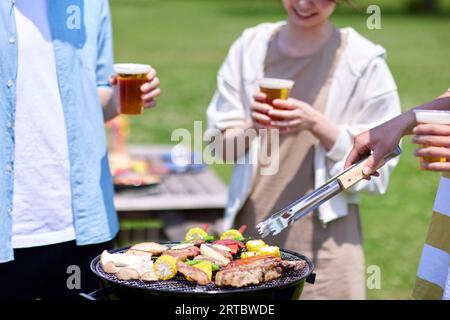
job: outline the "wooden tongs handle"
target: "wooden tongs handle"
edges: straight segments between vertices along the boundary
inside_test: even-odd
[[[346,190],[350,188],[365,177],[363,173],[363,170],[366,165],[367,161],[367,157],[346,170],[336,178],[339,182],[344,190]],[[401,149],[398,145],[394,150],[383,159],[377,166],[377,170],[386,164],[387,162],[401,154]]]

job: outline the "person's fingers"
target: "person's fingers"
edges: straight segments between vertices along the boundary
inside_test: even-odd
[[[421,148],[415,149],[414,154],[417,157],[423,157],[442,158],[446,158],[450,159],[450,150],[449,148],[441,147],[424,147],[426,148]]]
[[[110,78],[110,84],[114,86],[115,85],[117,84],[118,80],[117,81],[117,76],[113,76],[111,77]]]
[[[271,118],[264,114],[257,112],[253,112],[251,113],[253,120],[254,120],[260,123],[269,124],[270,124]]]
[[[348,156],[345,162],[344,169],[346,169],[353,165],[354,163],[358,162],[361,158],[361,156],[357,148],[355,147],[353,147]]]
[[[148,93],[153,90],[159,87],[160,85],[160,81],[158,77],[155,77],[150,81],[143,84],[140,88],[143,93]]]
[[[145,102],[149,100],[155,99],[155,98],[159,96],[161,92],[160,88],[158,88],[148,93],[141,96],[141,99]]]
[[[450,136],[450,126],[446,125],[432,124],[419,124],[413,129],[413,133],[416,135],[433,135],[446,136]]]
[[[295,100],[295,99],[290,98],[286,100],[277,99],[273,100],[273,105],[278,108],[280,109],[291,110],[299,108],[301,105],[300,101]]]
[[[269,116],[283,119],[290,120],[299,119],[300,115],[301,117],[299,110],[281,110],[273,109],[268,112],[268,114]]]
[[[450,162],[432,162],[434,163],[421,162],[421,164],[420,166],[422,170],[432,171],[445,172],[450,172]]]
[[[277,127],[281,129],[286,129],[298,126],[299,125],[302,123],[302,120],[298,119],[293,119],[295,120],[279,121],[271,121],[270,124],[272,126]]]
[[[255,120],[254,120],[252,124],[253,128],[258,129],[266,129],[267,127],[267,125],[264,125]]]
[[[273,109],[273,107],[267,104],[254,101],[252,105],[252,110],[258,112],[266,114],[271,110]]]
[[[157,74],[156,70],[152,68],[151,69],[147,74],[147,76],[146,74],[148,80],[150,81],[154,79]]]
[[[152,108],[156,106],[156,100],[149,100],[145,102],[144,103],[144,108]]]
[[[258,92],[253,95],[254,100],[259,102],[264,103],[266,101],[266,97],[267,97],[265,93],[261,92]]]
[[[435,146],[446,147],[450,147],[450,136],[432,135],[416,135],[412,137],[412,143],[422,145]]]

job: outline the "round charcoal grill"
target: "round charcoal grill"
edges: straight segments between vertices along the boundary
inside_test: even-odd
[[[307,264],[301,271],[293,271],[285,272],[280,278],[257,285],[253,285],[240,288],[224,287],[218,287],[213,282],[206,286],[202,286],[187,280],[182,275],[178,274],[171,280],[146,282],[138,280],[120,280],[113,274],[109,274],[104,272],[100,264],[100,255],[93,259],[91,263],[91,271],[95,274],[102,280],[103,288],[95,292],[88,294],[83,294],[84,297],[90,299],[105,298],[105,296],[113,296],[120,299],[159,299],[157,298],[192,299],[203,298],[210,299],[224,299],[228,298],[239,299],[275,299],[277,300],[298,299],[302,293],[305,281],[314,284],[315,274],[312,273],[314,266],[310,259],[300,254],[286,250],[280,250],[282,259],[285,260],[305,260]],[[129,247],[112,250],[111,253],[121,253],[127,251]],[[175,242],[171,242],[163,244],[175,244]]]

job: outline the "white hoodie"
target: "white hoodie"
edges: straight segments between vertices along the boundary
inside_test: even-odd
[[[399,115],[401,111],[396,85],[385,61],[385,49],[371,42],[349,27],[339,30],[347,35],[347,43],[333,76],[324,115],[339,126],[340,133],[332,149],[327,152],[320,143],[316,143],[314,163],[316,188],[343,170],[345,159],[353,144],[353,136]],[[273,33],[286,22],[264,23],[252,28],[246,29],[241,36],[232,45],[225,60],[218,73],[218,86],[207,111],[209,128],[223,130],[244,125],[249,118],[253,94],[259,91],[257,81],[264,77],[264,62],[269,41]],[[260,139],[254,139],[247,153],[242,156],[246,158],[234,167],[225,216],[224,229],[231,227],[237,214],[244,204],[252,190],[258,166],[250,161],[250,157],[255,157],[260,147]],[[318,209],[319,219],[325,224],[348,214],[348,203],[358,204],[358,191],[366,191],[370,193],[381,194],[386,191],[390,173],[398,162],[398,159],[391,161],[380,170],[380,177],[359,183],[349,191],[337,195]]]

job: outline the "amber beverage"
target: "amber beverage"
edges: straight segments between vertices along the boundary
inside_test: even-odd
[[[122,64],[114,64],[114,70],[117,75],[120,105],[120,113],[130,115],[138,115],[142,113],[143,106],[143,102],[141,98],[142,93],[140,88],[144,83],[148,81],[147,74],[152,69],[149,65],[126,63]]]
[[[417,122],[424,124],[437,124],[450,125],[450,111],[428,110],[414,110]],[[446,162],[449,160],[444,157],[439,158],[427,157],[421,157],[419,161],[428,163],[439,162]],[[428,145],[421,145],[422,148],[426,148]]]
[[[270,78],[262,78],[259,82],[260,91],[266,94],[266,102],[271,105],[273,104],[273,100],[278,99],[286,100],[289,96],[289,93],[292,88],[294,84],[294,81],[284,79]]]

